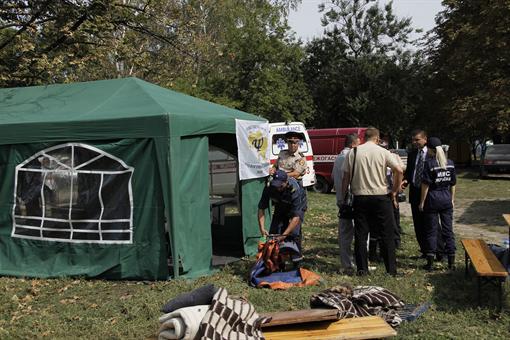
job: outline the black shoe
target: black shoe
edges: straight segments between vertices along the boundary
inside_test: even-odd
[[[455,255],[449,255],[448,258],[448,269],[450,270],[454,270],[455,268]]]
[[[423,270],[424,269],[428,271],[432,271],[433,267],[434,256],[429,256],[425,257],[427,258],[427,264],[423,266]]]
[[[367,271],[362,270],[358,270],[356,273],[357,276],[368,276],[369,274],[369,272]]]

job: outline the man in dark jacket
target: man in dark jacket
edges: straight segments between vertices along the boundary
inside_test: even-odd
[[[412,137],[413,151],[409,154],[406,169],[404,175],[404,179],[402,183],[402,190],[409,185],[409,202],[411,206],[413,222],[415,233],[422,257],[426,257],[426,244],[424,218],[423,212],[419,210],[419,206],[421,193],[421,186],[423,175],[423,170],[427,155],[427,135],[425,131],[421,130],[416,130],[412,132]]]
[[[306,202],[304,190],[294,178],[288,176],[286,172],[282,170],[276,170],[270,185],[264,188],[258,207],[258,214],[259,228],[262,236],[268,236],[268,232],[265,229],[265,210],[269,208],[269,202],[272,201],[274,208],[274,212],[271,223],[269,234],[279,234],[278,240],[282,241],[286,239],[295,241],[301,252],[301,234],[300,230],[306,208]]]

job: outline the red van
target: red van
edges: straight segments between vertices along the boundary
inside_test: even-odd
[[[313,188],[316,192],[329,193],[333,187],[333,181],[331,176],[334,163],[337,156],[344,147],[346,134],[357,133],[361,139],[361,143],[364,143],[365,139],[365,132],[367,128],[330,128],[326,129],[308,129],[308,132],[312,146],[314,166],[316,178],[316,183]]]

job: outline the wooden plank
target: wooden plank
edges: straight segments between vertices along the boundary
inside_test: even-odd
[[[302,340],[348,339],[374,339],[391,337],[397,335],[396,331],[380,317],[376,316],[365,317],[344,319],[333,322],[323,322],[309,323],[298,325],[282,326],[272,327],[262,332],[267,340],[281,340],[285,339]]]
[[[507,223],[509,227],[509,240],[510,238],[510,214],[503,214],[503,217]]]
[[[302,323],[323,321],[330,320],[338,320],[338,310],[330,308],[328,309],[308,309],[304,310],[290,311],[270,313],[264,313],[260,316],[268,317],[272,318],[270,322],[262,325],[262,327],[271,327],[281,325],[298,324]]]
[[[503,214],[503,216],[509,226],[510,226],[510,214]]]
[[[461,241],[464,248],[468,254],[471,260],[473,266],[475,270],[479,276],[496,277],[504,277],[508,276],[508,273],[502,265],[483,240],[475,239],[464,239]]]

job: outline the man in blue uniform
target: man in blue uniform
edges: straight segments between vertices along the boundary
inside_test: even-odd
[[[295,241],[301,253],[301,241],[300,234],[301,224],[304,218],[304,213],[306,209],[305,195],[304,190],[297,182],[294,178],[288,176],[286,172],[282,170],[277,170],[274,174],[269,186],[265,187],[258,205],[258,214],[259,228],[262,236],[268,236],[268,234],[279,234],[278,241],[289,240]],[[265,229],[265,210],[269,208],[269,201],[271,200],[274,206],[274,212],[271,223],[269,233]]]
[[[427,264],[424,269],[431,270],[434,257],[438,251],[437,238],[441,235],[444,243],[444,252],[448,257],[448,268],[453,269],[455,258],[455,237],[453,231],[453,210],[456,180],[456,175],[453,161],[447,159],[441,145],[441,141],[435,137],[431,137],[427,143],[429,156],[424,165],[421,189],[421,197],[419,206],[419,210],[424,212],[425,236],[425,248],[427,259]],[[440,235],[437,234],[440,229]]]

